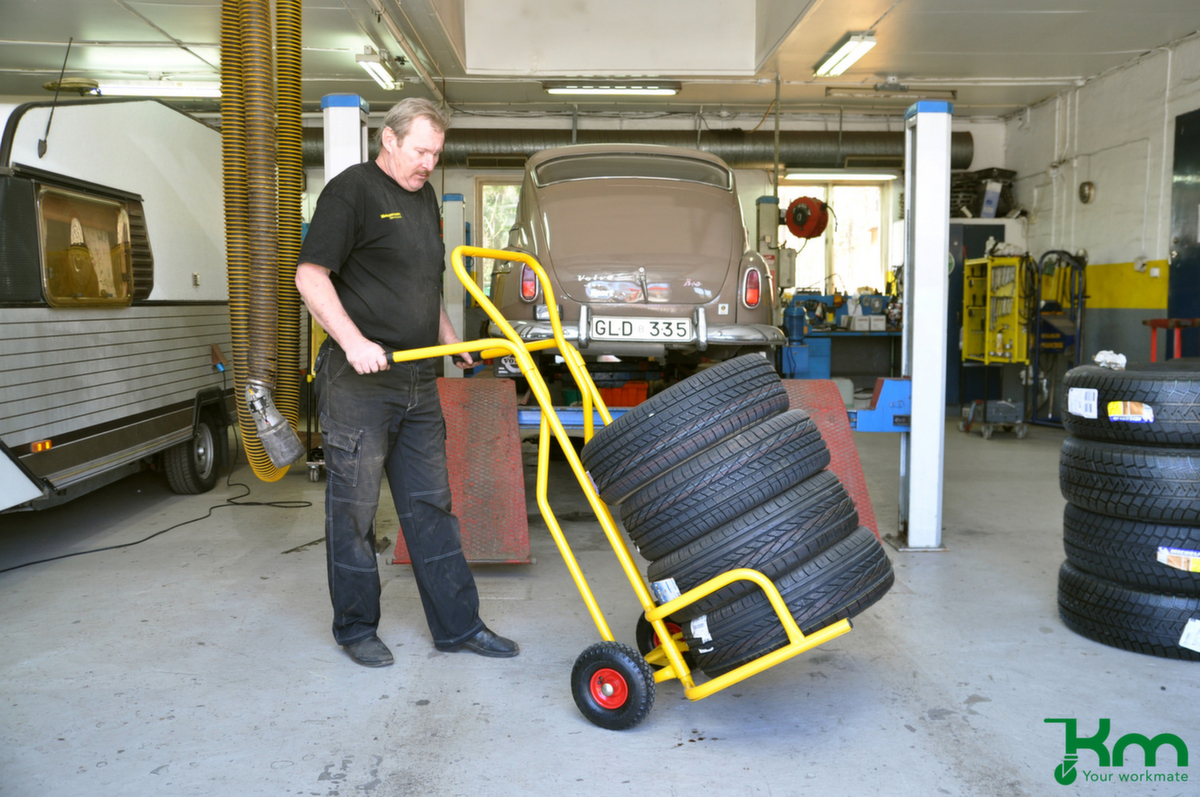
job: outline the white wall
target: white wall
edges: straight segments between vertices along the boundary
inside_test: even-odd
[[[1193,37],[1160,50],[1026,110],[1007,122],[1007,168],[1017,171],[1016,198],[1029,211],[1029,249],[1036,254],[1050,249],[1087,250],[1090,263],[1126,263],[1140,256],[1153,260],[1169,257],[1172,166],[1175,116],[1200,108],[1200,37]],[[1093,181],[1097,196],[1086,206],[1077,199],[1080,182]]]

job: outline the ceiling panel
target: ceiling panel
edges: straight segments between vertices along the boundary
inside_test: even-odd
[[[308,110],[316,110],[322,94],[354,91],[380,109],[409,94],[435,96],[409,64],[400,70],[409,81],[402,92],[381,90],[355,65],[354,54],[368,45],[399,55],[402,51],[375,7],[389,15],[455,109],[519,115],[546,113],[655,113],[759,116],[774,99],[776,72],[780,77],[781,108],[785,114],[856,112],[900,114],[908,99],[838,99],[825,97],[826,86],[872,87],[890,75],[918,89],[943,88],[958,91],[956,114],[993,117],[1010,113],[1200,29],[1200,1],[1164,0],[1139,4],[1106,0],[740,0],[742,12],[755,18],[732,24],[693,25],[669,15],[647,25],[642,2],[593,0],[504,2],[487,0],[489,8],[526,9],[539,15],[523,27],[519,21],[487,31],[498,42],[512,42],[518,34],[554,38],[555,61],[538,64],[523,52],[485,77],[465,75],[466,30],[488,21],[471,17],[471,0],[305,0],[303,23],[303,96]],[[11,0],[5,4],[0,35],[0,96],[49,99],[41,85],[57,77],[69,37],[75,38],[66,74],[91,77],[143,77],[154,74],[183,79],[213,79],[219,63],[219,0]],[[562,102],[546,94],[533,76],[625,74],[635,70],[684,83],[678,97],[613,101],[607,98]],[[813,79],[813,67],[850,31],[874,30],[879,43],[863,60],[838,79]],[[557,9],[571,10],[577,23],[606,9],[610,29],[628,16],[627,33],[596,48],[587,25],[566,25]],[[725,29],[749,31],[752,66],[741,76],[730,75],[730,42]],[[644,51],[664,43],[685,47],[686,59],[647,58]],[[657,8],[685,9],[684,0],[674,0]],[[211,103],[191,102],[192,109],[214,108]],[[710,10],[738,6],[711,2]]]

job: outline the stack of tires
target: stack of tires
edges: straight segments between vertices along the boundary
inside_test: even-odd
[[[1064,515],[1064,545],[1067,557],[1059,573],[1059,609],[1066,626],[1095,641],[1136,652],[1177,659],[1200,660],[1200,360],[1184,359],[1114,371],[1091,365],[1073,369],[1065,375],[1066,405],[1063,424],[1071,436],[1064,442],[1060,463],[1060,489],[1068,502]]]
[[[720,573],[736,568],[754,568],[773,580],[804,634],[859,613],[884,595],[894,582],[891,564],[872,531],[859,525],[856,508],[837,476],[826,469],[831,457],[813,420],[802,410],[788,410],[788,396],[770,363],[760,355],[747,355],[715,365],[650,398],[598,432],[582,451],[582,460],[604,501],[619,506],[622,521],[633,544],[650,563],[648,575],[660,605]],[[762,590],[750,582],[736,582],[673,615],[669,627],[682,629],[694,663],[712,677],[788,644],[786,634]],[[643,655],[658,644],[644,619],[639,625],[638,643]]]

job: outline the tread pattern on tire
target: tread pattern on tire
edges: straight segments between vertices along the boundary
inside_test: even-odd
[[[838,620],[855,616],[885,595],[895,581],[892,566],[881,545],[869,529],[860,527],[845,539],[781,577],[774,582],[802,632],[810,633]],[[757,592],[721,607],[704,616],[684,625],[684,636],[700,668],[707,674],[714,677],[788,644],[786,633],[764,593]],[[696,637],[697,628],[706,627],[710,640]]]
[[[1097,513],[1134,520],[1158,521],[1184,525],[1200,525],[1200,452],[1183,449],[1156,448],[1085,440],[1071,437],[1064,440],[1060,462],[1060,488],[1065,499],[1072,504]]]
[[[786,391],[769,360],[757,355],[747,355],[720,363],[680,382],[628,411],[597,432],[581,452],[581,458],[604,500],[610,504],[618,504],[641,487],[692,456],[752,425],[787,410],[789,402]]]
[[[672,578],[679,592],[684,592],[728,570],[745,567],[756,569],[772,579],[782,575],[843,539],[858,527],[859,519],[855,505],[837,476],[828,470],[823,470],[683,547],[652,563],[648,569],[648,578],[653,582]],[[676,612],[671,618],[684,623],[759,588],[750,582],[738,581]]]
[[[1067,503],[1064,513],[1064,546],[1069,563],[1083,572],[1139,590],[1186,595],[1200,595],[1200,573],[1184,570],[1158,560],[1159,548],[1191,551],[1200,560],[1200,527],[1149,523],[1105,516]]]
[[[621,506],[621,515],[626,530],[644,558],[656,560],[683,546],[814,474],[829,464],[830,454],[814,422],[802,410],[791,410],[747,429],[690,459],[639,490]]]
[[[1200,446],[1200,370],[1188,370],[1178,366],[1178,360],[1166,363],[1137,366],[1134,370],[1117,371],[1092,365],[1079,366],[1064,376],[1063,425],[1074,436],[1093,440],[1135,444],[1192,447]],[[1113,402],[1140,402],[1152,408],[1155,420],[1149,423],[1110,420],[1106,407]],[[1088,418],[1072,414],[1067,408],[1071,388],[1093,389],[1097,391],[1097,418]]]
[[[1135,652],[1167,658],[1200,661],[1200,652],[1180,647],[1178,643],[1188,619],[1200,616],[1200,597],[1161,594],[1136,590],[1097,577],[1081,571],[1068,561],[1060,567],[1058,600],[1060,616],[1068,628],[1096,642]]]

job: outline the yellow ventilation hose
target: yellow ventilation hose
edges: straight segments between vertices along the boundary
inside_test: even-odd
[[[234,361],[235,402],[245,451],[254,473],[263,481],[276,481],[287,473],[287,464],[304,452],[294,431],[298,418],[298,389],[293,389],[292,414],[286,420],[276,412],[271,399],[277,376],[280,279],[277,252],[274,73],[268,0],[222,0],[221,15],[222,73],[222,120],[229,299]],[[274,459],[283,461],[278,467],[265,450],[260,432],[270,438]],[[298,345],[298,320],[292,324],[291,345],[293,352]],[[293,354],[287,367],[294,367],[299,355]]]
[[[300,299],[295,283],[295,270],[301,244],[303,173],[301,105],[301,0],[276,0],[277,109],[278,237],[278,361],[282,378],[276,382],[276,404],[293,429],[298,427],[300,403],[300,350]]]

